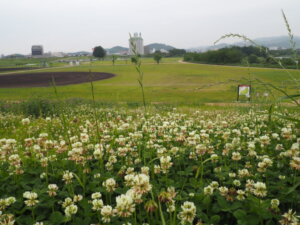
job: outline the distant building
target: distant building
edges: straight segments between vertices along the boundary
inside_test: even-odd
[[[43,46],[41,45],[33,45],[31,49],[32,55],[33,56],[43,56],[44,52],[43,50]]]
[[[129,55],[134,55],[134,48],[136,52],[136,53],[142,55],[144,55],[144,51],[143,38],[141,36],[141,32],[140,34],[136,33],[134,33],[134,36],[129,39]]]

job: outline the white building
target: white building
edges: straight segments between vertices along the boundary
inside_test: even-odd
[[[134,33],[134,36],[129,39],[129,55],[134,55],[134,50],[135,48],[135,52],[140,55],[144,55],[144,51],[143,38],[141,36],[141,32],[140,34],[136,33]]]

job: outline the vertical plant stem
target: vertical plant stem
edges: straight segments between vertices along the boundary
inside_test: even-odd
[[[136,71],[137,71],[139,76],[138,77],[138,82],[140,86],[142,94],[143,103],[145,114],[146,112],[146,104],[144,88],[143,79],[144,74],[143,73],[141,70],[141,58],[137,50],[137,48],[136,44],[133,40],[131,36],[131,34],[129,34],[130,36],[130,44],[132,48],[132,50],[133,56],[132,61],[135,65]]]
[[[92,74],[90,69],[89,71],[89,75],[91,87],[91,91],[93,103],[93,108],[95,120],[96,124],[97,134],[98,141],[100,141],[100,134],[98,120],[96,105],[95,100],[94,87],[92,79]]]
[[[160,201],[158,201],[160,215],[161,219],[162,225],[166,225],[165,219],[163,214]]]
[[[67,128],[66,119],[64,114],[63,109],[60,114],[59,112],[59,117],[61,117],[63,124],[64,135],[67,137],[69,144],[70,147],[71,143],[70,138]],[[52,85],[54,89],[55,95],[57,99],[57,100],[60,104],[60,101],[57,90],[54,76],[52,74]]]

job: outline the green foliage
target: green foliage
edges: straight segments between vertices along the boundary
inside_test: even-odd
[[[159,64],[162,58],[162,56],[161,52],[157,51],[157,53],[156,51],[153,57],[153,58],[157,64]]]
[[[114,66],[115,64],[116,59],[117,61],[117,56],[116,55],[112,55],[112,62]]]
[[[173,49],[169,50],[169,51],[167,55],[169,57],[182,57],[186,54],[186,50],[184,49]]]
[[[264,51],[256,47],[252,46],[247,46],[249,47],[235,47],[225,48],[214,51],[210,51],[202,53],[189,53],[185,54],[184,59],[186,61],[200,62],[204,63],[219,64],[237,64],[241,63],[242,59],[246,57],[250,58],[249,59],[249,63],[256,63],[258,62],[257,58],[260,57],[266,57]]]
[[[58,105],[56,102],[47,100],[45,99],[41,99],[35,98],[37,99],[31,99],[27,101],[21,103],[20,108],[21,106],[21,111],[25,116],[42,117],[51,116],[55,114],[56,114],[56,112]]]
[[[100,46],[96,46],[93,50],[93,56],[97,58],[101,58],[103,59],[106,55],[106,51]]]

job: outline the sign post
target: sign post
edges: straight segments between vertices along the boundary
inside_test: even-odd
[[[237,94],[237,101],[239,101],[240,96],[244,96],[249,99],[248,100],[249,102],[251,99],[251,85],[238,85]]]

